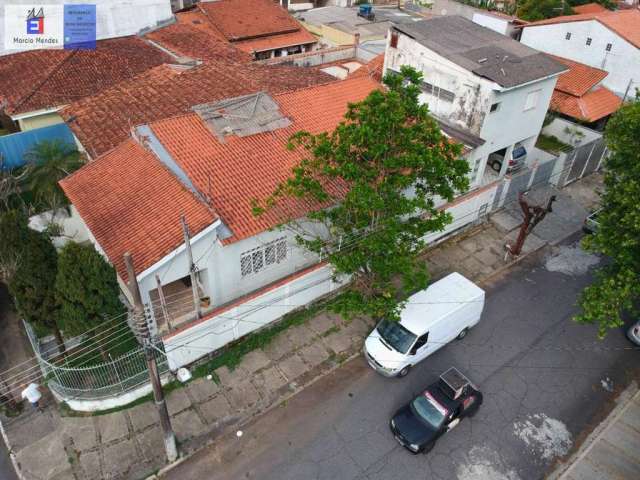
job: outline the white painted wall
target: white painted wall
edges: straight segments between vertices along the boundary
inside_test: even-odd
[[[279,280],[318,262],[318,258],[296,244],[293,233],[289,231],[270,231],[224,246],[218,239],[217,229],[210,229],[192,238],[192,251],[194,262],[200,271],[199,278],[206,293],[210,296],[212,307],[221,306]],[[149,292],[157,287],[155,275],[159,275],[163,286],[189,274],[186,250],[181,246],[154,266],[138,275],[143,302],[150,302]],[[283,237],[287,238],[287,256],[285,261],[267,267],[257,273],[252,273],[243,277],[241,273],[240,260],[242,253]]]
[[[97,39],[113,38],[136,34],[142,29],[156,26],[159,22],[166,21],[172,18],[171,4],[170,0],[102,0],[94,2],[97,6]],[[42,0],[38,2],[31,0],[9,0],[6,4],[19,5],[59,5],[63,3],[68,4],[83,4],[92,3],[85,0]],[[0,6],[0,39],[4,34],[4,7]],[[4,50],[4,42],[0,42],[0,55],[16,52]]]
[[[510,24],[508,20],[504,18],[500,18],[493,15],[482,12],[474,12],[473,14],[472,21],[477,24],[485,27],[490,29],[503,35],[509,36],[510,32]]]
[[[490,212],[497,191],[498,181],[490,186],[476,192],[473,192],[455,200],[445,210],[453,216],[453,222],[448,225],[443,231],[430,234],[423,238],[428,244],[435,243],[455,230],[459,229],[479,219],[479,211],[482,206],[486,204],[487,208],[486,213]]]
[[[631,95],[634,95],[633,88],[640,87],[640,50],[629,43],[617,34],[597,21],[588,21],[526,27],[522,32],[521,42],[529,46],[545,52],[564,57],[598,68],[606,70],[609,74],[603,81],[603,85],[610,89],[620,96],[623,96],[631,80],[632,84]],[[611,52],[607,52],[606,48],[608,43],[612,44]],[[586,45],[587,38],[592,38],[591,45]],[[566,33],[571,33],[571,38],[566,40]]]
[[[184,330],[165,336],[163,340],[170,369],[174,370],[182,366],[187,365],[235,340],[276,320],[291,311],[308,304],[340,287],[341,283],[334,283],[331,279],[332,272],[330,266],[322,266],[285,284],[221,312],[212,318],[196,324]]]

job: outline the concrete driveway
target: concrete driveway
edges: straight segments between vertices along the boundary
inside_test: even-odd
[[[230,434],[165,475],[172,479],[239,479],[308,480],[392,479],[525,480],[542,478],[557,459],[571,452],[580,440],[579,433],[590,429],[604,405],[637,374],[638,351],[628,350],[629,344],[621,331],[612,331],[603,343],[595,339],[596,329],[572,323],[577,295],[592,279],[586,268],[599,260],[584,253],[574,243],[544,251],[519,266],[487,288],[488,298],[482,321],[464,340],[447,346],[418,366],[405,378],[400,380],[383,378],[372,371],[361,357],[348,363],[281,406],[247,426],[241,436]],[[388,421],[393,412],[451,365],[455,365],[479,385],[484,394],[484,404],[475,418],[463,421],[456,429],[443,437],[429,455],[412,456],[396,443],[388,428]]]

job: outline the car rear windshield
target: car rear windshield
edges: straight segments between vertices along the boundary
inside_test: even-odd
[[[382,340],[398,352],[405,354],[413,344],[416,338],[416,336],[397,322],[383,320],[377,325],[377,330]]]
[[[447,410],[441,405],[427,392],[423,395],[418,396],[412,403],[412,406],[416,414],[429,425],[436,429],[440,427],[444,420],[447,413]]]
[[[517,147],[513,150],[512,157],[515,159],[517,159],[526,155],[526,150],[524,147],[520,146],[521,147]]]

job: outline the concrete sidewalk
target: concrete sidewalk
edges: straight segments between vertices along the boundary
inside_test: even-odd
[[[549,480],[634,480],[640,478],[640,392],[635,382],[623,392],[618,399],[618,404],[584,442],[579,450],[570,458],[557,467],[555,471],[549,476]]]
[[[220,382],[199,378],[167,395],[168,407],[183,456],[195,451],[228,429],[239,428],[256,415],[280,404],[298,391],[339,366],[344,361],[360,352],[364,339],[373,326],[372,320],[357,318],[349,322],[333,314],[322,312],[300,325],[294,326],[276,336],[265,348],[251,351],[232,372],[225,366],[211,372]],[[61,416],[60,412],[53,404],[43,413],[30,411],[17,418],[2,418],[11,453],[19,467],[22,478],[30,480],[51,479],[138,479],[155,472],[165,464],[162,438],[155,406],[149,402],[129,409],[105,415],[82,417]],[[452,271],[458,271],[479,283],[510,266],[504,260],[504,242],[515,235],[520,218],[512,203],[485,224],[440,245],[424,254],[433,278],[438,278]],[[544,198],[553,193],[559,196],[554,210],[527,240],[524,253],[535,250],[549,243],[557,242],[579,229],[588,210],[597,200],[592,187],[581,181],[559,192],[547,187],[532,194]]]

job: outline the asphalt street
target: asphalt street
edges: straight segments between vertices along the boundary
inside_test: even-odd
[[[557,458],[568,453],[581,440],[579,434],[596,423],[619,389],[624,388],[637,373],[632,367],[640,352],[626,349],[631,346],[621,330],[611,332],[603,342],[597,341],[595,327],[578,325],[571,321],[578,293],[592,278],[584,267],[598,260],[565,246],[523,263],[487,287],[487,301],[482,320],[464,340],[446,346],[420,364],[405,379],[386,379],[373,372],[361,357],[353,360],[246,427],[240,436],[233,432],[166,474],[171,479],[219,479],[304,480],[395,479],[523,480],[542,478]],[[389,431],[388,422],[393,412],[450,366],[456,366],[469,376],[484,392],[484,403],[475,418],[464,420],[451,432],[442,437],[430,454],[414,456],[399,446]]]

